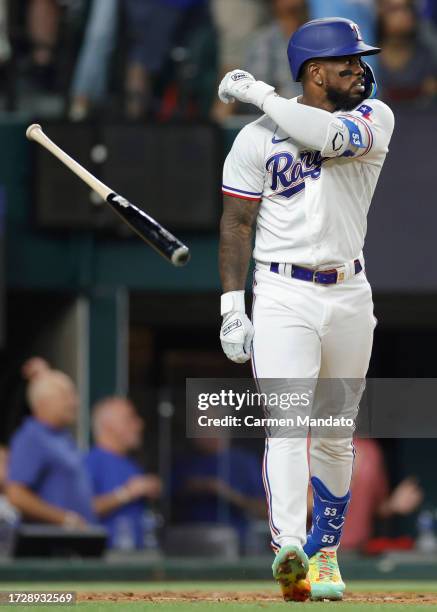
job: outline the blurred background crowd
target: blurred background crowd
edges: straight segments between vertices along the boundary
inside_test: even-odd
[[[300,91],[299,85],[291,82],[286,56],[287,43],[292,33],[307,19],[338,15],[352,19],[360,25],[364,37],[370,44],[382,46],[383,53],[372,61],[382,84],[382,97],[389,102],[415,103],[425,105],[435,103],[437,88],[437,10],[435,0],[263,0],[23,0],[18,2],[0,1],[0,47],[2,106],[8,110],[31,109],[43,116],[66,117],[78,122],[102,112],[107,116],[135,120],[146,118],[159,120],[213,118],[220,121],[239,109],[219,104],[215,96],[217,82],[228,70],[241,67],[275,86],[280,94],[291,97]]]
[[[21,418],[10,439],[9,446],[2,446],[0,457],[0,526],[0,554],[11,552],[14,538],[24,524],[37,524],[58,527],[57,532],[90,533],[96,525],[104,528],[107,549],[123,553],[164,551],[177,556],[214,554],[218,559],[265,553],[269,538],[266,506],[259,448],[229,441],[226,436],[197,438],[170,451],[168,471],[144,447],[144,421],[129,398],[121,396],[101,398],[91,409],[91,445],[87,452],[80,449],[73,435],[78,419],[79,397],[75,383],[66,373],[53,369],[42,357],[31,357],[21,367]],[[408,476],[391,487],[384,454],[378,441],[358,438],[355,442],[356,457],[352,485],[352,498],[342,543],[342,551],[376,554],[390,550],[410,550],[416,546],[412,533],[394,536],[390,518],[407,516],[421,509],[425,493],[414,476]],[[428,509],[419,513],[417,546],[421,552],[435,553],[436,541],[433,532],[434,515]],[[308,526],[311,522],[312,497],[308,488]],[[155,464],[161,475],[155,474],[149,463]]]
[[[281,95],[291,97],[300,93],[300,85],[292,81],[286,55],[288,37],[308,18],[342,16],[358,22],[366,41],[382,47],[381,55],[370,58],[380,86],[380,96],[394,107],[397,125],[387,163],[369,218],[367,269],[374,291],[377,325],[370,377],[435,377],[437,278],[433,267],[437,210],[433,202],[437,84],[437,0],[0,0],[0,343],[0,493],[0,554],[10,549],[10,534],[27,525],[45,525],[53,536],[61,532],[107,534],[106,547],[113,551],[165,551],[172,555],[211,554],[224,557],[267,554],[269,538],[261,468],[263,440],[186,439],[185,378],[251,377],[250,368],[233,366],[222,354],[218,339],[220,286],[216,268],[221,166],[239,127],[252,119],[246,107],[220,104],[215,93],[222,74],[239,66],[276,87]],[[358,440],[350,509],[342,550],[371,554],[411,549],[436,554],[437,496],[434,440],[409,440],[407,431],[403,439]],[[190,244],[192,260],[185,270],[174,270],[137,239],[127,237],[125,229],[68,171],[23,137],[27,123],[40,119],[50,135],[112,187],[151,213]]]

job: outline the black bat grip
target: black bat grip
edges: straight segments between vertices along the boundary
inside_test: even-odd
[[[184,244],[145,212],[137,207],[121,196],[115,193],[110,193],[105,200],[111,207],[122,219],[126,223],[145,241],[157,251],[161,255],[169,261],[175,266],[180,267],[186,265],[190,259],[190,252],[187,246]]]

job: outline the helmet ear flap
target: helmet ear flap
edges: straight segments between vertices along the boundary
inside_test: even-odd
[[[365,72],[364,71],[365,86],[365,90],[364,95],[365,99],[371,99],[375,98],[377,94],[378,88],[374,72],[371,66],[366,62],[362,59],[360,59],[360,62]]]

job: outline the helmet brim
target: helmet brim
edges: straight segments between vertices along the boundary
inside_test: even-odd
[[[367,56],[379,54],[381,52],[381,48],[370,46],[360,41],[349,47],[343,47],[326,50],[326,54],[322,51],[318,53],[318,55],[307,60],[303,63],[307,63],[311,59],[315,60],[320,59],[327,59],[341,57],[345,57],[354,55]],[[301,79],[302,69],[304,64],[302,64],[299,70],[296,81],[300,81]]]
[[[351,55],[361,55],[365,56],[378,54],[381,52],[381,48],[371,46],[366,44],[362,42],[358,42],[360,43],[354,45],[348,49],[342,48],[341,52],[332,54],[331,56],[339,57]]]

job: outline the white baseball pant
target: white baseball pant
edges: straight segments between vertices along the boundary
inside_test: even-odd
[[[368,370],[376,321],[373,315],[372,293],[364,271],[343,283],[327,286],[286,277],[258,268],[255,273],[253,310],[252,317],[255,333],[253,342],[252,363],[254,375],[260,382],[262,392],[262,379],[270,378],[291,379],[343,378],[364,379]],[[307,494],[309,479],[307,438],[270,438],[266,439],[263,467],[263,475],[268,505],[272,544],[275,551],[285,544],[305,545],[306,540]],[[350,488],[353,460],[352,438],[343,439],[313,438],[309,449],[311,476],[317,476],[336,497],[344,496]]]

